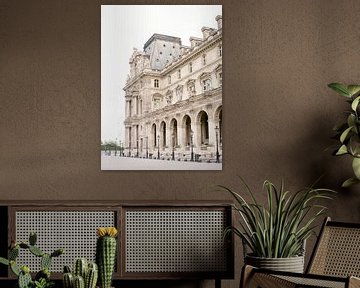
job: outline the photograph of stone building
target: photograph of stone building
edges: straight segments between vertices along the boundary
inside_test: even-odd
[[[217,15],[213,20],[214,27],[203,26],[198,28],[201,32],[202,37],[189,36],[189,45],[182,45],[182,39],[173,35],[167,35],[155,32],[142,46],[134,48],[129,58],[129,68],[127,78],[124,84],[123,93],[118,93],[124,106],[123,136],[118,148],[120,158],[156,159],[171,162],[192,162],[196,164],[202,163],[201,168],[196,168],[179,166],[179,170],[204,170],[208,169],[217,170],[222,170],[223,149],[222,94],[222,15]],[[110,150],[107,155],[112,155]],[[214,164],[208,166],[203,164]]]

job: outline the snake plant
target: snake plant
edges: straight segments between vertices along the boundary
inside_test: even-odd
[[[267,196],[267,201],[266,205],[260,204],[247,184],[241,179],[244,185],[246,192],[252,201],[247,201],[243,196],[229,188],[222,186],[218,186],[223,190],[227,191],[234,197],[235,201],[233,207],[240,215],[239,227],[232,226],[226,229],[225,234],[232,232],[241,238],[244,244],[248,246],[252,253],[252,256],[258,257],[275,258],[285,258],[297,256],[302,254],[304,241],[312,235],[316,226],[316,221],[325,211],[326,207],[319,204],[319,200],[330,199],[334,191],[327,189],[304,188],[295,193],[285,190],[282,182],[280,189],[268,180],[264,181],[264,186]]]

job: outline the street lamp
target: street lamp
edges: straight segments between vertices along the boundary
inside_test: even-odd
[[[157,136],[158,140],[158,161],[160,158],[160,153],[159,149],[160,141],[160,135]]]
[[[175,146],[175,140],[174,142],[175,138],[175,134],[173,132],[172,137],[172,160],[175,160],[174,150]]]
[[[217,126],[215,127],[216,139],[216,163],[219,163],[219,154],[218,143],[219,131],[219,127]]]
[[[137,146],[136,145],[137,150],[136,157],[139,157],[139,140],[138,139],[136,140]]]
[[[129,149],[128,156],[131,157],[131,141],[129,141]]]
[[[145,138],[141,137],[140,140],[140,150],[141,158],[143,158],[143,147],[144,143],[143,145],[143,139]]]
[[[148,136],[146,136],[146,158],[148,158]]]
[[[192,129],[190,132],[191,140],[191,161],[194,161],[194,157],[193,146],[193,137],[194,133]]]
[[[116,138],[115,143],[115,154],[114,154],[116,157],[117,153],[117,142],[118,138]]]
[[[119,149],[120,153],[119,151],[119,157],[122,156],[122,141],[120,141],[119,144]]]

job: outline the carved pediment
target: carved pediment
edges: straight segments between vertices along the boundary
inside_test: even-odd
[[[218,64],[214,70],[214,71],[218,72],[222,71],[222,64]]]
[[[211,74],[210,72],[204,72],[198,77],[201,79],[210,78]]]

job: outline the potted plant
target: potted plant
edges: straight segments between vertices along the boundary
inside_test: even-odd
[[[304,250],[305,242],[314,232],[316,225],[316,219],[324,213],[326,207],[318,204],[318,200],[325,199],[331,199],[331,195],[334,191],[327,189],[316,189],[311,187],[302,189],[294,193],[285,190],[282,182],[279,189],[267,179],[264,183],[264,188],[267,194],[267,202],[265,206],[258,202],[253,193],[246,183],[241,179],[249,196],[252,201],[248,201],[238,193],[224,186],[220,187],[231,194],[235,200],[233,207],[240,217],[239,227],[232,226],[226,229],[226,234],[232,232],[242,240],[244,247],[244,253],[245,263],[256,267],[274,270],[283,271],[298,272],[302,273],[304,268]],[[251,253],[246,253],[248,249]]]
[[[352,158],[352,166],[354,174],[354,177],[352,177],[343,182],[342,186],[345,187],[360,183],[360,110],[359,106],[360,96],[360,85],[346,85],[339,83],[332,83],[327,86],[332,89],[342,96],[346,97],[347,101],[350,105],[350,109],[346,112],[347,116],[346,122],[343,123],[334,127],[334,129],[337,133],[336,138],[338,138],[340,143],[334,152],[334,155],[350,155]]]
[[[54,257],[58,257],[64,253],[64,249],[58,249],[50,253],[45,253],[36,245],[37,241],[37,235],[34,233],[30,233],[29,239],[29,243],[21,242],[18,243],[14,242],[11,243],[8,253],[8,259],[6,258],[0,257],[0,263],[5,265],[10,266],[11,271],[18,277],[18,288],[49,288],[54,286],[54,282],[50,280],[50,266]],[[40,258],[40,266],[41,270],[36,274],[33,280],[30,272],[30,268],[25,265],[19,265],[16,261],[20,253],[20,249],[27,250],[35,256]]]

